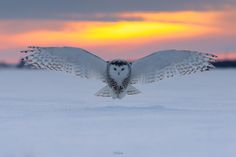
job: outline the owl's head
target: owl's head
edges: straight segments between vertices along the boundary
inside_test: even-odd
[[[130,74],[131,70],[130,63],[124,60],[111,60],[113,61],[109,62],[108,67],[108,72],[111,78],[116,79],[116,78],[119,79],[123,79],[127,78]]]

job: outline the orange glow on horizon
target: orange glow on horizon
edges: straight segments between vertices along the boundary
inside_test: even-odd
[[[14,35],[10,40],[21,45],[28,43],[38,43],[42,44],[65,43],[65,44],[76,43],[87,46],[94,44],[104,45],[119,42],[123,43],[128,41],[130,42],[143,43],[153,39],[154,38],[158,38],[163,40],[181,38],[179,39],[202,35],[216,31],[217,30],[206,28],[201,26],[197,26],[185,24],[174,24],[154,22],[107,22],[103,23],[97,22],[86,22],[86,24],[90,24],[86,28],[80,29],[84,24],[83,22],[71,22],[66,24],[66,28],[61,31],[53,31],[41,30]],[[72,29],[73,31],[69,30]]]
[[[227,53],[221,53],[216,55],[219,57],[216,59],[220,61],[225,60],[236,60],[236,52],[229,52]]]

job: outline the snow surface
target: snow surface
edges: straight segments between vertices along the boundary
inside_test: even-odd
[[[114,157],[201,157],[236,157],[236,151],[236,70],[215,70],[210,72],[197,74],[191,76],[165,80],[158,83],[135,86],[143,92],[135,96],[127,96],[121,100],[113,100],[110,98],[94,97],[94,93],[105,85],[95,80],[86,80],[61,73],[34,71],[29,70],[23,71],[12,70],[8,71],[0,70],[0,157]]]

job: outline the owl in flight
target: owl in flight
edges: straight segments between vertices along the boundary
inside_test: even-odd
[[[211,54],[197,52],[184,50],[167,50],[156,52],[137,60],[131,62],[129,61],[117,59],[110,61],[106,61],[99,57],[81,48],[69,47],[39,47],[31,46],[28,50],[20,52],[25,53],[31,53],[22,59],[27,63],[37,68],[59,71],[63,71],[84,78],[93,78],[98,79],[104,82],[107,85],[96,93],[97,96],[117,98],[120,99],[126,95],[133,95],[141,92],[132,85],[140,83],[143,84],[157,82],[163,79],[172,77],[178,75],[185,75],[194,73],[200,71],[206,71],[215,67],[211,63],[215,61],[216,56]]]

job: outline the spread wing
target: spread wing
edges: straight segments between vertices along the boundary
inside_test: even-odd
[[[206,71],[215,67],[210,63],[215,61],[216,56],[215,55],[197,52],[184,50],[164,50],[166,51],[161,51],[157,52],[145,57],[133,62],[132,65],[131,83],[135,84],[136,83],[150,83],[159,81],[166,78],[172,77],[176,75],[182,75],[191,74],[200,71]]]
[[[105,79],[105,76],[107,64],[106,61],[105,61],[97,56],[92,54],[87,51],[80,48],[68,47],[36,47],[32,46],[34,47],[29,47],[29,50],[23,51],[20,52],[25,53],[31,53],[22,59],[25,61],[25,62],[37,68],[41,69],[45,69],[58,71],[62,71],[86,78],[97,78],[103,80]]]

